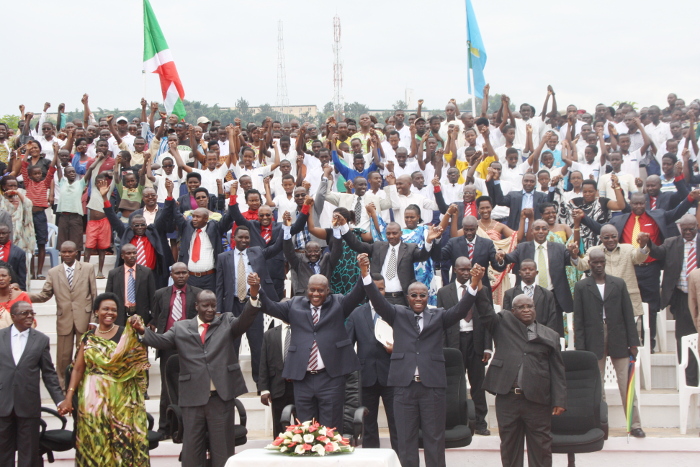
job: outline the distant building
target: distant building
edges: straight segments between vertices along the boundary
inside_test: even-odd
[[[271,106],[272,111],[287,114],[292,115],[296,117],[302,117],[302,115],[308,114],[309,117],[314,118],[318,115],[318,107],[315,105],[290,105],[288,106]],[[261,107],[250,107],[250,111],[255,115],[261,112]]]

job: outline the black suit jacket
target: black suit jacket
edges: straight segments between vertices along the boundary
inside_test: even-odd
[[[605,280],[604,299],[601,297],[599,289],[594,278],[590,277],[585,278],[576,283],[575,288],[574,316],[575,346],[576,350],[586,350],[595,353],[599,360],[605,357],[604,325],[607,324],[608,337],[607,342],[607,355],[613,358],[629,358],[629,347],[640,345],[639,339],[634,319],[634,314],[631,300],[624,280],[606,274]],[[602,316],[605,312],[605,322]]]
[[[294,295],[306,295],[306,290],[310,277],[315,274],[310,265],[304,253],[299,253],[294,250],[293,241],[291,238],[287,240],[283,240],[283,251],[286,259],[292,272],[292,283],[294,291]],[[343,249],[342,241],[332,236],[328,239],[329,251],[322,254],[318,262],[319,263],[320,273],[330,279],[334,269],[342,255]]]
[[[153,299],[152,320],[157,329],[157,334],[164,334],[171,311],[170,304],[173,291],[173,286],[169,286],[157,290]],[[197,296],[202,290],[202,289],[185,284],[185,301],[183,309],[183,319],[191,319],[198,315],[195,308],[195,304]]]
[[[663,239],[678,236],[679,232],[678,228],[674,222],[679,219],[694,205],[685,197],[679,204],[669,211],[665,211],[661,209],[652,210],[646,209],[645,212],[656,222]],[[624,228],[629,219],[632,214],[629,211],[629,206],[628,204],[622,214],[611,218],[610,223],[617,229],[619,238],[621,239]],[[588,226],[598,236],[602,225],[587,216],[583,220],[584,225]]]
[[[475,308],[485,326],[491,331],[496,347],[495,354],[487,371],[482,388],[493,394],[508,394],[517,380],[520,367],[524,368],[521,388],[526,399],[537,403],[566,408],[566,386],[565,369],[561,355],[559,335],[554,331],[538,323],[536,325],[536,338],[528,341],[527,328],[509,309],[496,314],[491,303],[486,299],[479,297]]]
[[[680,204],[684,198],[688,197],[689,191],[688,186],[684,180],[674,181],[677,192],[662,192],[657,196],[656,203],[656,208],[664,211],[668,211],[672,210]],[[646,209],[649,210],[651,209],[650,195],[646,193]]]
[[[264,332],[257,388],[260,391],[269,391],[271,398],[275,399],[283,396],[286,388],[285,380],[282,376],[284,366],[284,362],[282,354],[282,324]]]
[[[473,340],[474,350],[477,355],[483,355],[485,349],[492,350],[493,348],[490,332],[483,326],[479,319],[478,315],[474,312],[472,317],[473,325]],[[437,307],[448,309],[454,306],[458,303],[457,296],[457,282],[454,281],[449,284],[439,289],[437,293]],[[459,322],[445,330],[445,347],[459,349],[460,332]]]
[[[474,252],[472,264],[478,264],[484,267],[488,273],[489,264],[495,271],[503,271],[506,266],[500,266],[496,260],[496,250],[492,240],[475,235],[474,242]],[[441,256],[443,261],[450,261],[453,266],[457,258],[462,257],[468,257],[468,245],[465,236],[459,236],[450,239],[442,250]],[[482,282],[490,291],[490,283],[488,278],[488,274],[484,274]],[[455,281],[455,276],[453,271],[451,281]]]
[[[381,386],[387,386],[390,363],[390,355],[379,341],[375,338],[375,323],[372,316],[371,308],[369,304],[365,304],[355,309],[348,318],[345,324],[348,334],[353,343],[357,343],[357,354],[362,368],[360,382],[361,380],[363,388],[372,386],[378,382]]]
[[[415,276],[415,268],[414,263],[425,261],[430,257],[431,251],[426,250],[425,247],[419,249],[417,244],[411,243],[406,243],[402,241],[399,245],[397,256],[397,267],[396,271],[404,293],[406,295],[410,284],[416,281]],[[342,236],[348,246],[355,251],[359,253],[365,253],[369,255],[371,263],[371,271],[380,272],[388,253],[390,246],[388,242],[381,241],[370,244],[359,240],[351,230]],[[439,242],[433,242],[431,250],[439,248]]]
[[[477,299],[468,292],[456,305],[449,309],[437,308],[428,308],[423,311],[423,326],[420,334],[415,327],[415,313],[410,307],[390,304],[379,291],[374,283],[370,282],[365,288],[367,294],[377,313],[393,327],[394,342],[388,380],[388,386],[407,387],[412,381],[417,367],[423,386],[442,389],[447,386],[443,349],[444,331],[464,318]],[[476,295],[481,295],[488,300],[486,290],[480,290]]]
[[[13,243],[10,249],[9,257],[6,261],[12,268],[15,274],[17,282],[21,290],[26,291],[26,278],[27,274],[26,269],[26,255],[24,251]]]
[[[684,261],[684,238],[679,235],[671,238],[666,238],[662,244],[656,247],[651,241],[649,245],[650,251],[650,256],[662,262],[663,263],[664,271],[661,287],[661,309],[667,307],[670,303],[672,295],[677,285],[680,274]],[[696,251],[700,251],[700,241],[696,245]]]
[[[560,333],[558,327],[558,322],[559,314],[556,309],[556,304],[554,296],[552,292],[540,286],[535,284],[534,296],[533,297],[536,313],[536,321]],[[503,304],[503,309],[508,310],[512,310],[512,303],[514,298],[519,295],[523,294],[522,283],[506,291],[504,295]],[[560,337],[564,337],[561,332]]]
[[[147,267],[137,264],[135,281],[136,283],[136,314],[142,317],[144,323],[149,324],[151,321],[151,311],[153,308],[153,301],[156,290],[155,283],[152,271]],[[125,293],[127,286],[124,275],[124,268],[127,267],[123,265],[109,271],[105,292],[112,292],[116,294],[118,299],[118,313],[116,324],[121,326],[125,325],[127,316],[124,307],[125,297]]]
[[[173,219],[171,215],[173,200],[166,200],[164,209],[159,209],[156,215],[154,223],[147,227],[145,235],[154,248],[156,255],[156,269],[153,271],[157,289],[167,286],[170,266],[174,263],[172,252],[168,243],[167,234],[172,229],[173,223]],[[121,257],[121,247],[131,242],[135,235],[130,223],[137,211],[131,215],[129,225],[123,223],[112,209],[104,209],[105,213],[113,229],[122,240],[115,253],[118,267],[124,263]],[[139,210],[142,214],[143,210]]]
[[[559,306],[565,312],[573,312],[573,303],[570,289],[565,271],[565,267],[571,265],[569,252],[564,245],[552,242],[547,242],[548,268],[553,287],[553,292]],[[526,259],[531,259],[537,261],[535,243],[534,241],[529,241],[518,244],[513,252],[506,254],[505,259],[505,263],[514,263],[513,272],[517,278],[516,284],[520,285],[519,270],[519,266],[522,261]],[[563,319],[560,314],[558,319],[562,326],[557,329],[563,336]]]
[[[270,299],[262,288],[261,293],[262,311],[291,325],[292,329],[292,337],[284,367],[283,378],[298,381],[305,379],[312,345],[315,339],[327,373],[333,378],[353,372],[360,369],[360,364],[344,325],[344,321],[362,300],[365,295],[360,279],[351,292],[345,296],[338,294],[328,295],[320,310],[320,317],[317,325],[313,324],[310,302],[307,297],[295,297],[288,301],[279,303]]]
[[[497,185],[493,180],[487,183],[487,188],[494,200],[495,204],[511,208],[508,220],[508,225],[512,230],[517,230],[520,222],[521,216],[523,194],[522,191],[512,191],[504,196],[499,182]],[[540,204],[548,201],[548,194],[533,189],[533,200],[534,220],[540,219],[540,213],[537,207]]]
[[[237,289],[237,283],[238,265],[235,260],[235,248],[219,255],[217,262],[216,284],[217,310],[223,313],[227,312],[232,313],[236,310],[234,300]],[[281,239],[277,239],[271,246],[263,249],[255,246],[247,249],[247,258],[252,270],[259,275],[261,283],[261,287],[271,300],[278,301],[279,299],[275,290],[274,285],[267,268],[266,261],[275,256],[280,251],[282,246]],[[239,297],[242,302],[244,299]]]
[[[40,390],[40,376],[53,401],[59,404],[64,398],[51,357],[49,337],[35,329],[30,328],[25,347],[19,362],[15,364],[11,345],[11,333],[13,326],[0,329],[0,417],[9,417],[14,413],[17,417],[30,418],[40,418],[41,401]]]
[[[230,205],[227,212],[219,221],[209,220],[204,229],[212,245],[214,258],[215,262],[219,254],[223,252],[222,238],[228,230],[230,230],[233,223],[232,212],[233,207]],[[180,250],[178,256],[178,262],[189,263],[189,252],[192,236],[196,231],[191,222],[187,220],[173,203],[172,213],[177,227],[180,234]]]

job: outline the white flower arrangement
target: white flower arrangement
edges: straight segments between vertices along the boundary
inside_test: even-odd
[[[330,428],[323,426],[312,420],[287,427],[286,431],[278,436],[266,449],[277,451],[288,455],[305,456],[324,456],[328,454],[350,453],[354,451],[354,447],[350,446],[347,440],[343,439],[341,435],[336,433],[334,428]]]

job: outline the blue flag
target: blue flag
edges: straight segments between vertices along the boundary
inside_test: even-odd
[[[483,73],[487,58],[487,56],[471,0],[466,0],[467,28],[467,39],[469,68],[473,70],[474,92],[472,93],[471,85],[471,80],[468,80],[469,86],[469,93],[481,98],[483,98],[483,89],[486,83]]]

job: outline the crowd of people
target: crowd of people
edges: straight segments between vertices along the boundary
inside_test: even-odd
[[[700,291],[696,257],[700,174],[697,165],[700,101],[688,102],[670,93],[665,108],[598,105],[589,112],[571,105],[559,112],[554,89],[548,85],[541,113],[525,102],[516,109],[504,94],[497,112],[488,112],[488,84],[479,116],[459,108],[452,99],[441,113],[426,116],[421,99],[415,112],[400,109],[383,122],[365,113],[357,120],[332,116],[323,122],[218,122],[200,116],[193,125],[141,99],[142,118],[96,117],[83,95],[84,119],[66,120],[62,103],[55,124],[47,118],[48,102],[38,120],[22,106],[18,130],[0,122],[0,339],[12,343],[0,355],[0,441],[0,465],[10,465],[17,449],[21,465],[33,465],[39,455],[39,370],[60,412],[77,416],[76,461],[77,465],[149,465],[145,404],[149,345],[158,351],[162,383],[158,431],[166,438],[172,434],[165,411],[171,402],[181,405],[184,424],[183,465],[200,465],[208,452],[217,467],[235,452],[233,399],[247,392],[237,355],[243,333],[250,346],[252,373],[262,404],[271,405],[275,435],[282,430],[281,408],[293,401],[299,418],[342,429],[347,375],[359,371],[362,402],[368,409],[363,447],[379,447],[378,410],[382,398],[392,443],[404,467],[418,465],[418,428],[422,430],[427,466],[445,465],[445,379],[443,347],[460,349],[476,409],[476,435],[489,436],[485,391],[495,394],[503,465],[523,464],[523,436],[527,435],[529,465],[551,465],[551,417],[565,412],[565,384],[560,339],[597,355],[602,376],[610,356],[626,404],[627,362],[641,344],[656,348],[656,315],[668,306],[675,319],[679,361],[681,337],[697,332]],[[55,296],[57,315],[57,370],[52,367],[48,339],[37,328],[32,304],[48,301]],[[180,359],[179,401],[169,401],[165,368],[172,357]],[[62,262],[43,275],[47,240],[56,234]],[[645,437],[635,400],[631,436]],[[698,366],[691,354],[686,382],[698,385]],[[18,380],[37,388],[35,399],[25,400]],[[648,336],[642,330],[643,303],[647,303],[651,328]],[[265,331],[264,313],[283,322]],[[552,386],[537,381],[542,367],[550,374]],[[116,255],[115,268],[105,271],[107,254]],[[44,281],[40,291],[31,290],[32,279]],[[105,293],[98,293],[97,279],[106,279]]]

